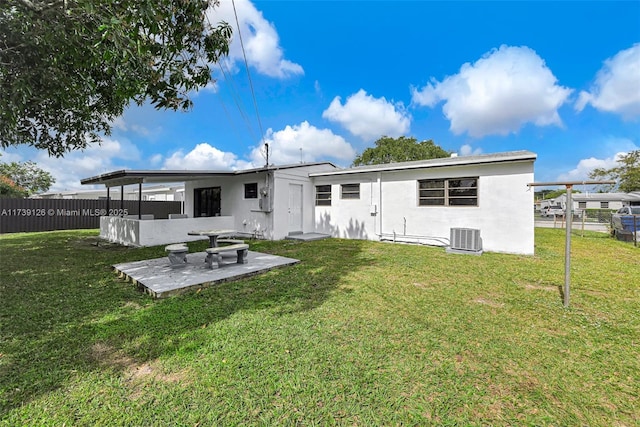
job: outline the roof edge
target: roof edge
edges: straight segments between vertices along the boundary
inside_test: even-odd
[[[364,173],[394,171],[430,168],[468,165],[494,163],[516,162],[525,161],[535,161],[537,158],[537,154],[527,150],[506,152],[468,156],[457,156],[415,161],[371,165],[342,169],[336,171],[312,173],[311,177],[340,175]]]

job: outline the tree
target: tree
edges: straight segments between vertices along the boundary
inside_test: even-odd
[[[8,197],[26,197],[38,193],[47,191],[55,181],[53,177],[50,173],[39,168],[35,162],[28,161],[23,163],[19,162],[4,163],[0,163],[0,178],[2,178],[2,182],[3,189],[9,192],[13,191],[13,195]]]
[[[58,157],[68,151],[85,148],[89,143],[99,142],[101,133],[108,135],[114,121],[132,101],[141,104],[147,100],[158,109],[187,110],[192,107],[189,92],[205,86],[212,80],[210,66],[228,53],[231,34],[231,26],[222,22],[213,27],[205,16],[209,6],[218,6],[217,0],[5,0],[0,7],[0,146],[5,148],[11,145],[28,144]]]
[[[617,181],[617,184],[609,189],[618,189],[619,191],[627,193],[635,191],[640,191],[640,150],[635,150],[621,156],[617,160],[618,165],[610,169],[598,168],[594,169],[588,176],[593,179],[608,179]]]
[[[27,191],[17,185],[9,178],[3,175],[0,175],[0,198],[23,198],[28,196]]]
[[[542,194],[544,194],[544,199],[554,199],[561,196],[562,195],[567,193],[567,189],[565,187],[564,189],[548,190],[541,190],[546,192]],[[582,193],[578,190],[573,189],[572,192],[573,194],[580,193]],[[535,193],[538,194],[538,192]]]
[[[384,136],[375,141],[375,147],[365,149],[363,153],[357,156],[353,162],[354,166],[379,164],[417,160],[422,160],[436,158],[449,157],[452,153],[443,149],[431,140],[427,140],[419,142],[413,137],[408,138],[403,136],[395,138]]]

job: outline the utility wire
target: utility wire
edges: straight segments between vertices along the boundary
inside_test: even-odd
[[[253,100],[257,118],[262,140],[265,146],[266,152],[266,167],[270,166],[269,165],[269,148],[268,144],[264,141],[264,133],[258,109],[258,107],[254,89],[250,73],[247,59],[240,28],[235,4],[235,0],[232,0],[232,3],[237,27],[242,51],[244,60]]]
[[[227,87],[242,119],[248,130],[251,137],[254,141],[260,139],[254,132],[249,119],[246,113],[236,84],[233,78],[233,74],[227,67],[227,71],[225,73],[225,68],[224,61],[218,60],[216,63],[220,70],[224,79],[227,83],[226,87]],[[242,139],[240,132],[239,132],[222,96],[220,95],[218,98],[229,121],[239,139]],[[214,28],[207,13],[205,11],[204,16],[210,28]]]
[[[238,94],[238,91],[232,76],[232,74],[228,69],[226,73],[223,66],[219,61],[218,65],[223,76],[228,85],[229,90],[242,119],[247,127],[248,130],[254,140],[259,138],[254,133],[251,124],[247,115],[244,111],[242,100]],[[224,104],[222,97],[220,97],[221,102]]]

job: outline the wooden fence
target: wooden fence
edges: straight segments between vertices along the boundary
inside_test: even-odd
[[[60,199],[18,199],[0,198],[0,233],[29,232],[76,229],[99,228],[99,217],[107,215],[117,216],[132,215],[139,215],[139,205],[142,214],[153,214],[155,219],[167,219],[169,214],[181,214],[181,201],[148,201],[126,200],[122,201],[111,199],[107,208],[107,200]]]

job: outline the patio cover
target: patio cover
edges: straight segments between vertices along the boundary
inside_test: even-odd
[[[324,164],[328,164],[335,167],[331,162],[316,162],[314,163],[306,163],[278,166],[273,166],[242,170],[232,171],[228,170],[224,171],[216,170],[121,170],[110,172],[81,180],[81,184],[85,185],[96,184],[103,184],[108,187],[147,183],[164,183],[196,180],[220,176],[231,176],[295,168]]]

